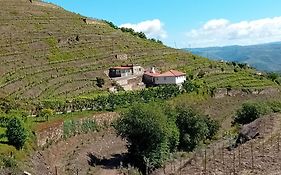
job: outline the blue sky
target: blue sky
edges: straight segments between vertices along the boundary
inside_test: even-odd
[[[281,41],[281,0],[95,0],[45,0],[63,7],[68,10],[87,16],[111,21],[120,26],[132,27],[136,30],[145,32],[148,36],[160,39],[166,44],[173,47],[198,47],[213,46],[232,45],[236,44],[245,45],[276,41]]]

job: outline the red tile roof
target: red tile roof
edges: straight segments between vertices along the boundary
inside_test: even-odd
[[[110,69],[123,69],[121,70],[126,69],[131,69],[133,67],[125,66],[119,66],[117,67],[113,67]]]
[[[156,77],[160,75],[160,73],[158,72],[153,73],[149,71],[145,71],[144,74],[152,77]]]
[[[185,73],[178,71],[174,70],[170,70],[166,72],[161,74],[160,76],[163,77],[175,77],[187,75]]]
[[[174,70],[170,70],[161,74],[157,72],[156,73],[148,72],[150,71],[143,73],[146,75],[154,77],[174,77],[185,76],[186,74],[182,72]]]

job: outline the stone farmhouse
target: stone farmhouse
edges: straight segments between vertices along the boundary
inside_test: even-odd
[[[175,84],[180,85],[184,82],[186,81],[186,74],[182,72],[175,70],[170,70],[166,72],[162,73],[155,71],[155,68],[153,68],[149,71],[145,71],[143,77],[143,82],[147,85],[158,85],[171,84]]]
[[[144,70],[141,66],[132,64],[131,65],[127,65],[123,66],[113,67],[109,69],[109,76],[110,78],[125,77],[135,75],[139,76],[143,75],[144,71]]]
[[[144,71],[144,68],[138,65],[130,64],[128,65],[124,65],[115,67],[111,67],[109,70],[108,75],[111,79],[125,90],[125,91],[130,90],[137,90],[142,89],[149,86],[153,86],[169,84],[175,84],[180,86],[185,80],[186,82],[186,74],[182,72],[180,72],[176,70],[172,70],[162,73],[155,71],[155,70],[154,66],[151,70],[147,71]],[[118,86],[114,86],[110,88],[111,93],[112,92],[116,92]]]

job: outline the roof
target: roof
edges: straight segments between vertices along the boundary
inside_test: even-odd
[[[170,70],[166,72],[161,74],[160,76],[163,77],[172,77],[185,76],[186,74],[182,72],[175,70]]]
[[[131,69],[133,67],[125,66],[120,66],[116,67],[109,68],[111,69],[123,69],[121,70],[127,69]]]
[[[162,75],[158,72],[153,73],[149,71],[146,71],[144,74],[152,77],[156,77],[160,75]]]
[[[174,77],[185,76],[186,74],[182,72],[174,70],[170,70],[161,74],[157,72],[154,73],[150,72],[146,72],[143,74],[153,77]]]

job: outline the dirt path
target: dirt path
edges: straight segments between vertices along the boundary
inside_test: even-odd
[[[75,174],[84,175],[88,174],[109,175],[117,175],[119,171],[115,168],[120,166],[120,162],[123,158],[123,153],[126,153],[126,142],[120,138],[116,137],[116,135],[113,130],[110,130],[97,133],[85,134],[76,136],[65,141],[60,141],[59,143],[52,145],[44,150],[38,152],[32,157],[31,162],[34,168],[34,174],[54,175],[58,174],[59,175],[70,175]]]

